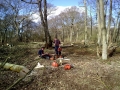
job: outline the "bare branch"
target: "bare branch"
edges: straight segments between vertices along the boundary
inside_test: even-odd
[[[24,0],[20,0],[26,3],[33,4],[39,4],[36,2],[32,2],[34,1],[30,0],[30,2]]]

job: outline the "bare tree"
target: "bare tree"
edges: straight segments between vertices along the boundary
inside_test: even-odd
[[[97,6],[96,4],[97,8],[97,15],[98,27],[98,33],[97,37],[98,35],[97,46],[97,56],[100,57],[100,50],[101,46],[102,42],[101,44],[102,40],[101,41],[102,37],[102,34],[101,29],[100,18],[101,20],[100,15],[100,7],[99,0],[97,0]]]
[[[102,58],[103,60],[107,60],[107,46],[106,35],[106,31],[105,20],[104,7],[104,0],[100,0],[99,2],[100,8],[100,22],[102,33]]]
[[[48,28],[47,15],[47,0],[43,0],[43,2],[42,4],[42,0],[37,0],[36,2],[31,0],[30,1],[20,0],[30,4],[34,4],[38,5],[40,17],[41,19],[41,21],[45,35],[45,40],[46,44],[45,44],[47,48],[50,47],[52,47],[52,41]]]
[[[25,7],[23,3],[21,2],[19,1],[21,0],[11,0],[13,1],[9,0],[5,0],[0,3],[4,6],[1,6],[6,10],[0,13],[5,14],[3,15],[2,16],[2,22],[4,22],[3,24],[4,28],[1,29],[6,32],[4,32],[4,36],[7,38],[4,38],[4,40],[2,40],[3,38],[3,34],[1,40],[1,41],[3,41],[10,43],[13,41],[15,42],[17,41],[21,41],[22,38],[21,38],[23,30],[23,27],[28,26],[26,25],[30,23],[26,22],[28,23],[23,23],[27,20],[28,21],[30,21],[29,16],[24,13],[25,9],[23,10],[23,7]],[[30,7],[26,5],[28,9]],[[2,31],[1,33],[3,33]]]
[[[86,46],[88,37],[87,26],[87,9],[86,0],[84,0],[85,12],[85,36],[84,40],[86,41],[84,43]]]
[[[47,4],[46,0],[44,0],[44,12],[42,12],[42,0],[40,0],[39,2],[38,0],[39,10],[42,24],[44,28],[45,36],[46,46],[48,49],[48,44],[51,48],[52,46],[52,42],[50,34],[48,30],[48,26],[47,17]],[[49,41],[48,42],[48,40],[49,40]]]
[[[110,37],[109,39],[110,35],[110,29],[111,25],[112,13],[112,0],[110,0],[110,4],[109,13],[108,25],[107,30],[107,41],[108,45],[110,40],[111,43]]]
[[[62,26],[64,26],[64,28],[68,28],[67,32],[68,31],[69,31],[67,35],[70,43],[74,42],[73,41],[73,39],[75,43],[76,34],[77,36],[79,32],[77,31],[81,29],[78,29],[78,24],[80,24],[84,25],[83,22],[84,21],[83,17],[83,13],[81,12],[79,12],[79,8],[75,7],[70,7],[72,8],[68,8],[63,11],[60,15],[60,17],[63,18],[61,19],[65,21],[62,21]]]

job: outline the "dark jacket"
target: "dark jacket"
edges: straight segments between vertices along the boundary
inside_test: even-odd
[[[60,42],[59,39],[55,39],[57,40],[54,40],[55,46],[59,46]]]
[[[44,52],[41,48],[38,52],[38,53],[41,57],[42,54],[44,54]]]

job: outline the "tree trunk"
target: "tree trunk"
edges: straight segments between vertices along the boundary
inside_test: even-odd
[[[100,48],[101,44],[101,40],[102,36],[100,23],[100,13],[99,8],[100,10],[99,6],[100,8],[99,1],[97,0],[97,14],[98,18],[97,16],[98,24],[98,39],[97,43]]]
[[[76,35],[76,42],[78,42],[79,36],[79,30],[77,28]]]
[[[87,36],[88,38],[87,33],[87,11],[86,0],[84,0],[85,10],[85,40],[84,38],[85,42],[84,44],[86,45],[87,43]]]
[[[101,48],[101,43],[102,39],[101,41],[102,37],[101,27],[100,20],[100,9],[99,0],[97,0],[97,15],[98,27],[98,33],[97,38],[98,36],[97,47],[97,56],[100,57],[101,56],[100,54],[101,50],[100,52]]]
[[[19,65],[12,64],[8,63],[4,63],[6,64],[2,67],[5,69],[9,69],[16,72],[20,72],[21,70],[27,73],[28,71],[29,73],[29,69],[26,68],[26,67]],[[1,63],[0,63],[1,66],[3,64]]]
[[[113,38],[112,39],[114,43],[116,42],[117,30],[117,29],[119,22],[119,13],[117,19],[116,23],[113,34]]]
[[[72,23],[70,30],[70,43],[72,43],[73,35],[73,25]]]
[[[90,27],[91,31],[90,36],[92,36],[92,17],[91,10],[91,6],[90,9],[90,16],[91,20],[90,18],[91,24],[90,23],[91,27],[91,29]]]
[[[52,42],[50,34],[48,28],[47,15],[47,0],[44,0],[44,15],[45,25],[47,33],[48,37],[47,35],[48,39],[48,44],[47,42],[48,46],[47,49],[48,47],[52,47]]]
[[[61,27],[63,28],[62,33],[62,40],[64,43],[64,25]]]
[[[104,7],[104,0],[101,0],[99,1],[100,5],[100,21],[101,19],[100,23],[102,32],[102,58],[103,60],[107,60],[107,48],[106,35],[106,31],[105,20]]]
[[[47,15],[47,4],[46,0],[44,0],[44,9],[42,13],[42,0],[40,0],[38,3],[39,11],[41,19],[42,26],[44,27],[45,38],[46,44],[45,43],[46,48],[51,47],[52,47],[52,42],[50,34],[48,28]]]
[[[112,12],[112,0],[110,0],[110,4],[109,15],[108,23],[107,34],[107,43],[109,46],[110,36],[111,38],[110,33],[110,28],[111,24]]]
[[[19,41],[19,32],[20,34],[18,22],[16,21],[16,17],[18,16],[14,16],[14,22],[13,26],[14,24],[14,28],[16,31],[15,30],[16,37],[16,41]]]
[[[118,25],[116,35],[115,42],[116,40],[116,44],[119,40],[119,38],[120,30],[119,32],[120,28],[120,22],[119,20]]]

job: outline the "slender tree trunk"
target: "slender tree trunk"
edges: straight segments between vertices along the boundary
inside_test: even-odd
[[[45,28],[45,23],[43,14],[42,9],[42,0],[39,0],[38,3],[39,11],[41,19],[41,21],[45,35],[45,40],[47,44],[47,32]]]
[[[70,29],[72,28],[68,27],[67,28],[67,34],[66,35],[68,39],[67,41],[70,42],[70,34],[71,30]]]
[[[63,28],[62,33],[62,40],[64,43],[64,25],[61,27]]]
[[[99,0],[97,0],[97,14],[98,18],[97,16],[98,24],[98,41],[97,41],[99,48],[101,45],[102,34],[101,30],[100,19],[100,12],[99,8],[100,10]]]
[[[120,26],[120,20],[119,20],[117,29],[116,34],[116,39],[115,37],[116,44],[118,42],[119,36],[119,34],[120,30],[119,32]]]
[[[107,43],[109,44],[110,39],[109,41],[110,37],[110,28],[111,24],[112,12],[112,0],[110,0],[110,6],[109,13],[109,17],[108,21],[109,19],[108,23],[107,34]]]
[[[116,41],[117,29],[119,22],[119,15],[118,15],[116,23],[113,34],[113,41],[115,44]]]
[[[16,17],[18,16],[14,16],[14,27],[16,36],[15,34],[16,38],[16,39],[18,42],[20,38],[19,37],[19,33],[20,33],[19,29],[19,25],[17,21],[16,22]]]
[[[2,40],[3,42],[3,36],[1,31],[0,36],[1,41],[0,39],[1,44],[3,44]]]
[[[4,34],[4,41],[7,42],[7,29],[6,27]]]
[[[50,34],[48,28],[47,15],[47,4],[46,0],[44,0],[44,10],[42,12],[42,0],[39,0],[38,3],[39,11],[41,19],[41,22],[44,29],[45,35],[46,47],[49,48],[47,47],[52,47],[52,42]]]
[[[79,36],[79,31],[77,27],[76,36],[76,42],[78,42]]]
[[[52,47],[52,42],[50,34],[48,28],[47,15],[47,0],[44,0],[44,18],[45,22],[46,32],[48,36],[47,35],[49,42],[47,44],[50,46],[48,47]]]
[[[104,7],[104,0],[101,0],[99,1],[100,5],[100,13],[101,21],[100,21],[102,33],[102,58],[103,60],[107,60],[107,48],[106,35],[106,31],[105,20]]]
[[[101,44],[102,38],[101,26],[100,22],[101,18],[100,20],[100,7],[99,0],[97,0],[97,15],[98,27],[98,33],[97,38],[98,36],[97,47],[97,56],[100,57],[101,50],[101,46],[102,42]]]
[[[91,24],[91,33],[90,33],[92,37],[92,19],[91,10],[91,6],[90,8],[90,16],[91,20],[90,18]]]
[[[87,33],[87,11],[86,0],[84,0],[85,12],[85,40],[84,38],[85,42],[84,44],[86,45],[87,43],[87,36],[88,38]]]
[[[119,42],[120,40],[120,22],[119,20],[118,31],[118,37],[117,42]]]
[[[73,35],[73,25],[72,23],[70,30],[71,28],[70,33],[70,43],[72,43]]]

